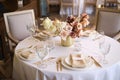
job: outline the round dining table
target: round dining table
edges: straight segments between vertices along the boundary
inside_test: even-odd
[[[25,49],[32,49],[31,46],[39,45],[41,41],[31,36],[22,41],[16,46],[15,51],[14,59],[13,64],[13,79],[16,80],[120,80],[120,43],[112,38],[108,37],[109,36],[104,36],[105,40],[105,42],[110,44],[111,46],[109,52],[106,56],[107,63],[106,64],[102,63],[101,58],[103,58],[103,56],[100,51],[99,46],[99,38],[93,39],[89,37],[84,37],[76,38],[73,45],[69,47],[65,47],[61,45],[61,40],[59,36],[48,39],[47,41],[50,40],[55,42],[55,45],[53,49],[51,50],[50,51],[45,60],[46,60],[51,57],[53,57],[56,59],[52,59],[45,62],[46,66],[47,67],[43,68],[35,64],[37,63],[39,64],[40,59],[38,58],[31,60],[24,59],[20,57],[19,52]],[[95,61],[95,62],[93,60],[93,64],[90,65],[90,66],[82,68],[73,68],[66,65],[65,64],[63,61],[65,60],[63,59],[62,60],[62,70],[60,70],[58,71],[56,67],[56,61],[58,58],[64,58],[73,53],[74,55],[74,53],[86,54],[94,57]],[[79,51],[73,49],[75,49],[75,44],[79,44],[77,43],[79,42],[81,46]],[[96,61],[102,66],[97,66],[95,63]]]

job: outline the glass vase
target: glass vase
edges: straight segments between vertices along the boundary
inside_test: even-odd
[[[66,39],[67,40],[63,40],[61,37],[61,45],[65,47],[67,47],[72,46],[74,41],[72,37],[71,36],[67,36]]]

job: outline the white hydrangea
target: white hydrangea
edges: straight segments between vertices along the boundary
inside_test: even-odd
[[[44,29],[48,30],[52,24],[52,21],[47,17],[43,22],[42,24],[44,28]]]

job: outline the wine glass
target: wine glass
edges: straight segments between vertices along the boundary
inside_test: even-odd
[[[49,50],[50,51],[54,49],[55,47],[55,42],[52,40],[47,40],[46,42],[46,46]]]
[[[45,41],[41,41],[40,43],[35,46],[36,52],[37,53],[39,58],[42,60],[43,60],[48,53],[49,53],[46,45]]]
[[[101,29],[97,31],[99,32],[98,33],[102,35],[103,37],[105,34],[105,32]]]
[[[111,47],[110,43],[106,42],[105,41],[102,45],[101,43],[99,47],[102,54],[103,54],[103,58],[102,63],[105,63],[103,64],[107,63],[106,56],[109,52],[110,51],[110,47]]]
[[[35,26],[34,26],[37,34],[38,33],[40,32],[39,28],[39,24],[38,20],[35,20]]]
[[[27,24],[27,30],[33,35],[37,34],[38,32],[39,34],[38,29],[39,31],[38,26],[38,22],[39,21],[35,20],[35,24],[31,24],[31,22],[28,26]]]
[[[27,29],[33,36],[36,32],[36,27],[34,25],[30,24],[26,26]]]
[[[38,45],[35,47],[35,51],[37,54],[40,60],[40,65],[37,65],[41,68],[46,68],[47,66],[48,65],[43,62],[43,61],[47,56],[49,54],[49,50],[47,49],[45,45],[44,46],[42,42],[42,45]]]
[[[74,50],[78,51],[77,52],[81,51],[81,44],[80,40],[78,41],[77,39],[74,44]]]

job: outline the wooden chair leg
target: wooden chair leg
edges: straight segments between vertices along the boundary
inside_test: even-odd
[[[2,69],[4,68],[0,66],[0,71],[2,74],[2,75],[6,77],[6,74],[4,69]]]
[[[5,78],[9,78],[10,76],[6,69],[5,70],[6,65],[7,67],[10,61],[10,59],[9,59],[6,61],[0,60],[0,72]]]
[[[4,61],[0,61],[0,72],[4,77],[8,77],[6,74],[6,72],[3,66],[4,65]]]

